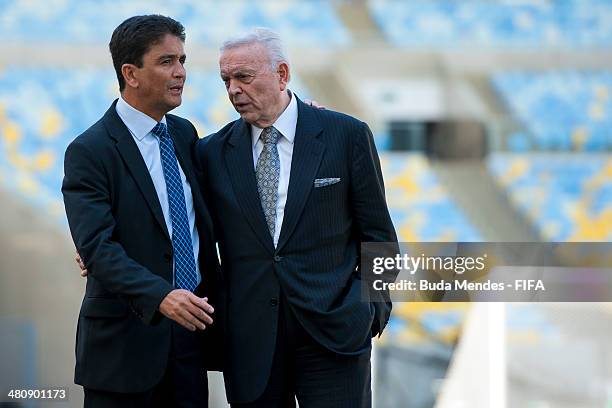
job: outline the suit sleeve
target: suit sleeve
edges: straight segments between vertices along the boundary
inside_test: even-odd
[[[106,171],[100,160],[83,143],[73,142],[68,148],[65,155],[64,172],[62,190],[68,221],[75,246],[87,264],[90,276],[94,278],[107,290],[128,301],[136,313],[145,323],[155,324],[161,316],[158,310],[159,305],[166,295],[173,290],[172,285],[129,257],[120,243],[113,239],[113,232],[115,228],[115,220],[112,213],[111,199]]]
[[[398,253],[397,238],[386,203],[384,185],[380,163],[371,131],[366,123],[361,123],[354,139],[351,162],[351,182],[350,186],[352,211],[356,228],[360,242],[382,242],[391,243],[391,252]],[[388,291],[370,291],[370,297],[375,309],[375,315],[372,330],[372,336],[381,334],[388,321],[392,307]],[[389,271],[390,276],[385,276],[387,281],[394,281],[398,271]]]

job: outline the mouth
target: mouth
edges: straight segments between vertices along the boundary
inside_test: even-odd
[[[177,85],[170,87],[169,90],[172,94],[178,95],[182,94],[183,86],[181,85]]]
[[[240,112],[246,109],[250,103],[246,102],[243,102],[239,103],[234,103],[234,106],[237,111]]]

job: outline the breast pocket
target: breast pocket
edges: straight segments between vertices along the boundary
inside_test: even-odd
[[[345,182],[341,178],[337,177],[322,177],[320,178],[316,178],[313,183],[312,192],[313,196],[319,200],[332,200],[341,198],[343,194],[346,194],[345,189]]]
[[[314,185],[312,186],[310,201],[306,207],[311,216],[314,217],[319,225],[327,225],[326,230],[334,229],[333,226],[344,219],[343,214],[347,213],[346,208],[348,191],[344,179],[337,182]]]

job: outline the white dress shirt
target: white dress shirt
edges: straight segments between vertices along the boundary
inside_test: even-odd
[[[168,232],[172,237],[172,225],[167,190],[161,161],[158,137],[151,133],[157,122],[152,118],[128,104],[123,98],[119,97],[116,107],[117,113],[129,130],[143,158],[152,180],[159,200]],[[191,188],[182,168],[177,160],[185,198],[186,209],[190,227],[198,284],[201,280],[198,262],[199,248],[199,237],[195,222],[195,213]],[[165,116],[161,118],[162,123],[166,124]]]
[[[290,103],[273,125],[282,135],[277,142],[277,149],[279,154],[280,164],[280,175],[278,189],[278,198],[276,210],[275,233],[273,239],[275,248],[278,242],[283,221],[289,183],[293,151],[298,115],[298,111],[296,99],[289,90],[290,99]],[[263,150],[264,144],[260,137],[263,129],[252,125],[251,127],[254,167],[256,168],[257,162],[260,155]]]

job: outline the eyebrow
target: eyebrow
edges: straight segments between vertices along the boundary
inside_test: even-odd
[[[227,72],[229,71],[222,71],[220,72],[221,76],[226,76],[247,75],[253,75],[257,74],[255,70],[243,68],[240,68],[233,71]]]
[[[160,61],[164,59],[170,58],[175,59],[175,58],[177,59],[186,58],[186,54],[179,55],[175,54],[164,54],[160,56],[159,56],[157,60]]]

